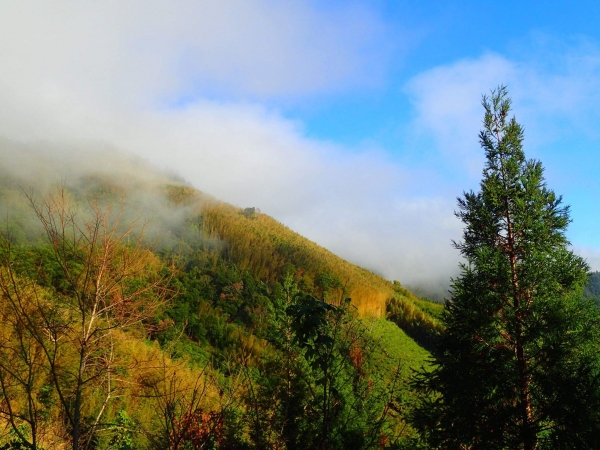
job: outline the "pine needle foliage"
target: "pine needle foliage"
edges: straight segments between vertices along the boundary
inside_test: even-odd
[[[556,449],[599,448],[600,422],[600,320],[597,310],[581,297],[589,268],[584,260],[570,252],[565,232],[569,222],[569,207],[562,204],[562,199],[546,186],[541,163],[535,160],[527,160],[522,149],[523,129],[509,114],[511,102],[505,87],[501,86],[482,101],[485,113],[480,139],[487,159],[479,192],[467,192],[459,199],[457,216],[465,225],[462,241],[454,244],[467,261],[461,265],[462,274],[453,282],[452,299],[446,303],[442,319],[446,327],[435,353],[435,370],[417,376],[415,386],[422,391],[424,402],[414,413],[414,420],[431,447],[453,449]]]

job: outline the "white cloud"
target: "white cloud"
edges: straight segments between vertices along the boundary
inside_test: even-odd
[[[414,104],[416,115],[412,127],[416,135],[432,135],[441,154],[452,164],[459,168],[466,168],[472,176],[478,176],[482,166],[483,157],[477,138],[482,119],[481,96],[502,84],[508,86],[509,94],[513,101],[513,111],[520,123],[524,124],[528,148],[535,150],[529,156],[536,156],[536,148],[549,144],[559,139],[579,134],[597,139],[600,135],[596,127],[600,116],[600,46],[581,38],[568,46],[541,35],[534,35],[524,44],[519,56],[512,57],[488,52],[477,58],[463,60],[429,70],[416,76],[406,84],[405,89]]]
[[[500,84],[509,84],[515,77],[517,69],[514,63],[499,55],[486,54],[477,59],[460,61],[449,65],[437,67],[416,76],[407,83],[405,89],[414,104],[416,116],[412,127],[416,134],[427,135],[432,133],[438,150],[450,161],[454,161],[454,165],[461,168],[466,167],[472,175],[481,173],[483,157],[480,150],[477,138],[482,119],[481,96]]]
[[[411,198],[407,191],[413,176],[376,149],[349,149],[303,137],[302,126],[260,103],[266,99],[287,100],[377,83],[386,65],[385,24],[367,9],[353,6],[322,9],[321,3],[254,1],[180,1],[174,2],[3,2],[0,8],[0,135],[22,141],[48,140],[86,147],[89,142],[104,142],[135,153],[164,168],[174,168],[198,188],[240,206],[256,206],[291,227],[345,257],[402,282],[430,280],[453,257],[449,242],[456,224],[443,224],[452,211],[449,201]],[[168,103],[179,99],[187,106],[174,107]]]
[[[574,246],[573,251],[576,255],[578,255],[582,257],[586,260],[592,271],[600,271],[600,249],[590,247],[578,246]]]
[[[82,2],[22,2],[4,1],[0,7],[0,56],[3,62],[2,81],[18,89],[33,88],[32,94],[47,101],[92,101],[97,105],[139,106],[145,102],[172,100],[182,95],[203,95],[207,89],[224,93],[261,97],[313,94],[349,86],[376,82],[385,67],[386,45],[380,45],[385,28],[381,20],[367,9],[356,7],[318,9],[306,2],[295,1],[282,3],[268,0],[237,1],[229,0],[128,1]]]

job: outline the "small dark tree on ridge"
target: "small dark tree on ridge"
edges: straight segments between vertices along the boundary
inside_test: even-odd
[[[434,371],[419,374],[414,383],[423,395],[423,403],[414,411],[414,421],[431,447],[450,449],[555,449],[600,448],[600,317],[592,304],[581,299],[589,268],[585,261],[571,252],[565,234],[569,221],[569,209],[545,184],[540,161],[526,159],[522,149],[523,129],[509,114],[511,103],[505,87],[501,86],[481,101],[485,110],[484,127],[479,137],[487,158],[479,192],[467,192],[459,199],[457,216],[465,225],[462,241],[454,244],[466,260],[459,277],[454,281],[451,300],[446,303],[443,319],[446,326],[434,355]]]

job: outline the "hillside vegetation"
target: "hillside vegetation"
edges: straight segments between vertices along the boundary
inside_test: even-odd
[[[584,289],[584,296],[589,299],[593,301],[600,308],[600,272],[596,271],[591,273],[589,277],[588,282]]]
[[[115,152],[77,156],[0,141],[0,206],[4,219],[0,236],[0,448],[56,449],[347,448],[399,448],[419,444],[414,430],[407,424],[407,409],[414,397],[407,381],[412,371],[428,364],[426,348],[441,329],[435,316],[440,305],[420,300],[397,282],[390,282],[340,258],[256,210],[235,208],[198,191],[171,175],[158,172],[137,159]]]
[[[285,264],[290,263],[303,269],[303,279],[307,287],[314,288],[318,296],[338,305],[347,297],[353,298],[353,303],[362,314],[382,317],[385,312],[385,303],[395,294],[391,283],[370,272],[344,260],[298,234],[266,215],[252,211],[242,211],[225,204],[216,204],[208,207],[205,212],[205,231],[228,242],[227,255],[243,269],[249,268],[258,278],[271,282],[276,280]]]
[[[349,297],[361,316],[384,317],[388,315],[401,327],[413,335],[421,335],[424,339],[442,329],[437,319],[442,309],[442,305],[417,298],[414,294],[402,287],[398,281],[391,282],[365,269],[350,263],[286,227],[272,218],[252,208],[241,209],[222,202],[208,202],[201,211],[202,230],[206,235],[222,240],[225,246],[223,255],[243,270],[249,269],[259,280],[269,283],[278,280],[287,264],[291,264],[299,269],[299,282],[305,290],[330,303],[340,305],[344,299]],[[197,199],[202,198],[202,194],[190,188],[169,186],[168,190],[170,198],[178,204],[191,205]]]

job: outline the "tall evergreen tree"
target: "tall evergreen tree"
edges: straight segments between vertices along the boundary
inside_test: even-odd
[[[467,192],[459,199],[457,216],[465,225],[462,241],[454,244],[464,257],[460,276],[454,280],[451,300],[446,303],[443,319],[446,326],[434,355],[434,369],[417,377],[414,384],[423,392],[423,403],[414,411],[414,419],[429,445],[437,448],[484,449],[555,449],[600,448],[600,319],[596,309],[581,297],[589,269],[585,261],[571,252],[565,234],[569,220],[569,208],[545,184],[540,161],[526,159],[522,149],[523,129],[509,114],[511,103],[505,87],[501,86],[481,101],[485,110],[484,127],[479,136],[487,159],[479,192]]]

